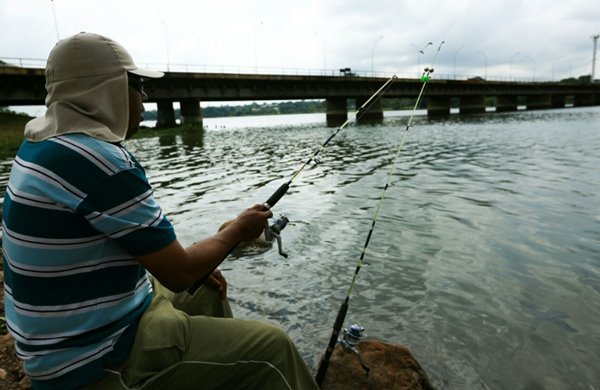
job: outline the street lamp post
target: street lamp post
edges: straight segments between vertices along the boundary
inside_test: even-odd
[[[262,27],[263,23],[262,20],[257,26],[255,30],[254,39],[254,61],[255,73],[258,73],[258,69],[257,52],[257,41],[258,31],[261,25]]]
[[[411,46],[415,47],[415,48],[417,51],[417,61],[418,65],[417,72],[417,77],[420,77],[421,75],[420,62],[420,55],[423,54],[424,54],[424,50],[429,46],[433,44],[432,42],[428,42],[422,49],[419,49],[416,45],[411,43]]]
[[[556,64],[561,61],[562,61],[562,58],[560,58],[555,60],[554,60],[552,64],[552,73],[551,80],[553,81],[557,81],[555,80],[555,76]]]
[[[457,55],[460,50],[466,46],[463,44],[455,51],[454,58],[454,78],[456,81],[456,65]]]
[[[600,34],[596,34],[591,37],[593,41],[593,48],[592,67],[590,81],[591,82],[593,82],[595,77],[596,58],[597,42],[600,37]]]
[[[325,39],[317,32],[314,33],[322,40],[323,54],[323,74],[326,74],[326,52]]]
[[[532,62],[533,70],[532,77],[533,81],[535,80],[536,66],[535,62],[533,58],[527,55],[527,56],[524,57]]]
[[[60,36],[59,31],[57,19],[54,5],[54,1],[52,0],[51,1],[52,5],[52,9],[54,18],[55,29],[56,31],[57,41],[61,40],[60,39]]]
[[[486,54],[480,51],[477,51],[476,54],[479,54],[483,56],[484,58],[484,79],[487,79],[487,58]]]
[[[511,57],[509,65],[509,80],[512,80],[512,65],[514,58],[521,54],[519,53],[521,52],[517,52]]]
[[[374,76],[374,52],[376,44],[382,39],[385,37],[382,35],[380,35],[375,41],[373,44],[372,48],[371,59],[371,76]]]
[[[169,43],[166,25],[165,21],[163,19],[162,23],[165,36],[166,51],[167,61],[167,71],[170,71],[170,62],[169,47]]]

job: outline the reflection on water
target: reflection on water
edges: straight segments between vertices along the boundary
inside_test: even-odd
[[[440,121],[418,115],[393,174],[366,259],[350,301],[348,320],[365,326],[369,335],[409,346],[439,388],[459,389],[470,388],[511,389],[523,388],[592,389],[600,383],[597,363],[600,359],[600,157],[599,107],[451,117]],[[222,265],[230,282],[234,310],[241,317],[272,320],[288,330],[307,360],[314,366],[326,345],[335,316],[348,287],[407,117],[389,115],[383,125],[347,127],[322,154],[321,164],[308,166],[275,208],[274,213],[286,212],[291,221],[281,237],[289,258],[280,257],[276,250],[233,257]],[[175,225],[181,242],[189,244],[217,231],[220,224],[254,203],[263,203],[331,133],[321,117],[299,115],[271,125],[244,125],[247,118],[229,118],[226,126],[211,122],[202,133],[134,140],[126,144],[146,168],[160,203]],[[9,162],[0,164],[0,182],[5,185]]]

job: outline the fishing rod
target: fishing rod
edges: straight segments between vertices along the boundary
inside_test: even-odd
[[[331,355],[338,341],[338,337],[343,324],[345,320],[349,305],[349,299],[356,282],[358,274],[364,264],[364,258],[376,224],[384,198],[386,191],[390,184],[393,171],[404,144],[406,136],[412,124],[415,113],[423,96],[424,92],[434,70],[433,66],[442,46],[446,42],[442,41],[438,47],[430,67],[426,67],[420,78],[422,85],[410,116],[404,131],[393,161],[391,165],[387,176],[387,180],[377,204],[374,216],[372,220],[371,226],[358,261],[356,267],[353,277],[345,298],[338,311],[331,336],[325,353],[320,363],[315,379],[320,388],[325,377],[328,368]]]
[[[395,73],[361,105],[342,125],[338,127],[308,159],[292,174],[290,179],[279,187],[268,199],[263,205],[265,210],[269,210],[276,205],[279,200],[286,194],[293,182],[304,169],[312,162],[319,163],[317,157],[336,135],[344,129],[354,119],[358,120],[383,94],[392,84],[398,78]],[[233,246],[223,259],[218,262],[207,275],[200,279],[187,290],[191,295],[209,278],[212,273],[236,248],[240,242]],[[287,223],[287,219],[283,215],[278,219],[276,219],[275,223],[265,229],[265,236],[274,235],[277,239],[277,236]],[[287,257],[281,250],[281,242],[278,238],[279,253]],[[285,223],[281,222],[285,220]]]

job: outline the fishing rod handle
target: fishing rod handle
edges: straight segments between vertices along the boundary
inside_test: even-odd
[[[267,210],[273,207],[283,196],[288,190],[290,185],[290,182],[285,182],[287,183],[282,184],[271,196],[265,203],[265,207]]]

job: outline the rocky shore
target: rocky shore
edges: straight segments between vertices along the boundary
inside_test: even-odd
[[[14,341],[7,332],[4,316],[4,302],[3,271],[0,271],[0,388],[8,390],[24,390],[32,388],[27,377],[24,374],[21,362],[16,356],[14,345]]]
[[[364,364],[369,367],[368,374],[361,365],[355,354],[338,344],[333,352],[328,370],[322,388],[324,390],[345,390],[350,389],[373,390],[433,390],[426,373],[407,348],[396,344],[390,344],[380,341],[367,339],[361,341],[356,348]],[[20,360],[15,356],[14,341],[7,332],[4,317],[4,303],[3,272],[0,270],[0,388],[7,390],[25,390],[32,389],[28,379],[25,375]]]

